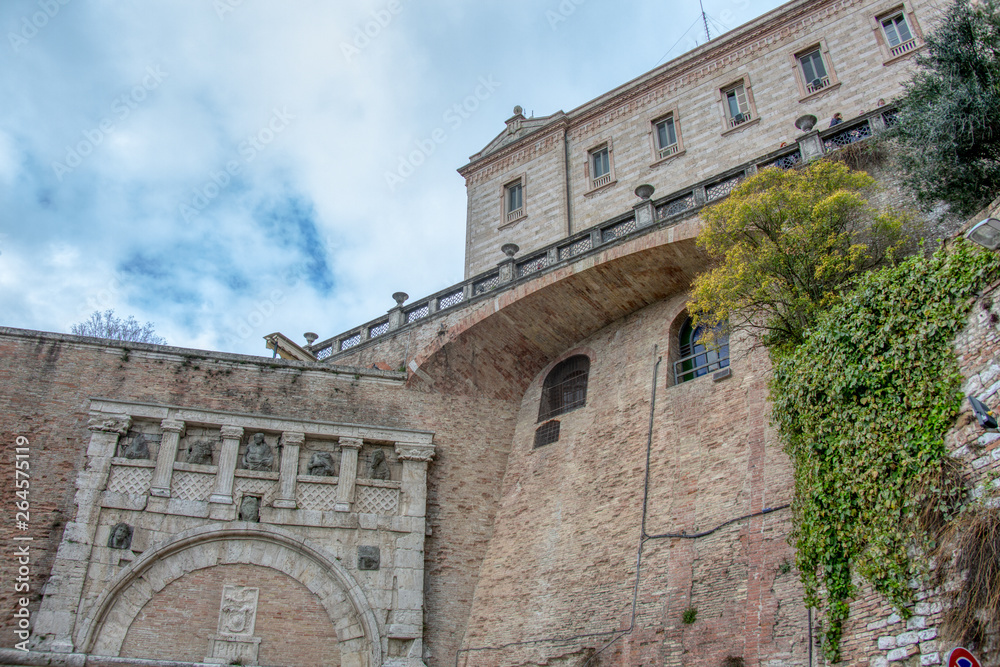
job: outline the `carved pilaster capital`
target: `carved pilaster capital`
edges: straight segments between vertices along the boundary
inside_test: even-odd
[[[88,429],[94,432],[101,432],[116,433],[119,435],[123,435],[127,433],[131,425],[132,421],[130,416],[126,415],[104,414],[99,413],[91,415],[88,424]]]
[[[182,435],[185,429],[185,424],[182,420],[166,419],[161,422],[162,431],[176,433]]]
[[[221,427],[221,435],[223,439],[234,439],[238,440],[242,438],[244,433],[244,428],[236,426],[226,425]]]
[[[409,461],[430,462],[434,455],[434,444],[425,444],[398,442],[395,445],[395,451],[399,459],[404,461],[411,460]]]
[[[360,449],[363,445],[363,440],[359,438],[355,438],[341,437],[339,441],[341,448],[354,449]]]
[[[298,432],[283,432],[281,439],[282,444],[288,446],[301,446],[304,442],[305,437],[304,433]]]

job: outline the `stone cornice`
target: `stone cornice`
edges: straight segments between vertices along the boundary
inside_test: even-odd
[[[102,420],[112,417],[121,420],[127,415],[132,419],[147,419],[156,420],[173,419],[182,420],[188,425],[221,425],[223,430],[228,429],[241,430],[240,437],[246,432],[266,431],[303,433],[309,437],[332,437],[385,442],[396,442],[403,440],[420,444],[430,444],[433,440],[433,432],[412,429],[315,421],[203,409],[101,398],[91,398],[90,408],[92,414]],[[98,430],[104,430],[97,420],[91,419]]]

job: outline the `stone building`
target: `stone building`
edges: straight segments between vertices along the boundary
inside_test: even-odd
[[[789,543],[791,470],[768,422],[767,357],[738,338],[716,354],[701,348],[685,317],[686,290],[705,262],[694,243],[701,206],[726,196],[740,179],[764,167],[786,168],[872,136],[895,120],[891,104],[939,10],[933,3],[874,0],[795,0],[568,113],[526,119],[518,107],[501,133],[461,169],[470,194],[464,282],[413,302],[400,292],[388,314],[328,339],[300,345],[279,332],[266,337],[273,359],[0,328],[0,433],[6,465],[28,460],[30,515],[1,527],[27,563],[5,559],[2,600],[5,617],[0,665],[239,664],[284,665],[820,665]],[[912,632],[873,594],[856,604],[844,641],[846,664],[881,664],[893,657],[940,660],[934,627],[941,608],[929,597]],[[995,406],[998,345],[991,318],[973,319],[959,344],[970,388]],[[19,501],[10,485],[2,491],[6,508]],[[979,435],[967,429],[955,433],[956,446]],[[845,122],[826,127],[838,111]]]

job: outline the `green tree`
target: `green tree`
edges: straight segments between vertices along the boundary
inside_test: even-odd
[[[695,280],[689,310],[696,321],[714,328],[747,329],[769,348],[798,345],[819,311],[837,302],[844,287],[860,274],[894,260],[909,251],[913,244],[904,231],[906,216],[878,210],[869,204],[864,193],[874,186],[874,180],[864,172],[853,171],[841,163],[820,160],[803,169],[789,170],[767,169],[744,181],[724,202],[703,211],[704,225],[697,241],[716,267]]]
[[[906,184],[922,204],[929,205],[941,201],[947,202],[956,213],[965,216],[973,214],[991,200],[1000,188],[1000,77],[1000,18],[994,0],[986,0],[973,6],[969,0],[954,0],[940,25],[926,40],[928,48],[917,59],[920,69],[907,85],[900,101],[899,122],[891,133],[900,143],[896,158]]]

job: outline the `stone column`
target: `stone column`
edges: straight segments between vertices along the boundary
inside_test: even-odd
[[[128,415],[91,414],[88,426],[91,434],[87,450],[87,468],[78,474],[75,500],[77,507],[75,519],[67,523],[63,535],[63,541],[56,554],[40,608],[34,619],[32,633],[38,641],[37,650],[70,653],[75,650],[72,635],[78,616],[78,609],[83,592],[96,532],[102,491],[106,486],[112,459],[117,453],[119,438],[127,433],[131,425],[131,419]]]
[[[298,432],[284,432],[281,439],[282,445],[280,466],[279,489],[278,494],[273,503],[273,507],[281,509],[296,509],[296,487],[299,464],[299,458],[300,448],[304,441],[304,433]]]
[[[354,499],[357,473],[358,453],[363,443],[362,439],[341,437],[339,441],[341,449],[341,457],[340,472],[337,489],[337,498],[334,510],[340,512],[349,512]]]
[[[184,431],[185,425],[183,421],[166,419],[161,422],[163,433],[158,452],[156,466],[151,484],[150,495],[160,497],[170,497],[170,490],[173,465],[176,459],[179,441]]]
[[[402,481],[401,516],[424,517],[426,509],[426,496],[427,466],[434,455],[434,445],[430,444],[397,442],[394,447],[399,460],[403,462]]]
[[[232,493],[239,448],[244,431],[243,427],[227,426],[221,427],[221,433],[223,440],[220,456],[215,489],[208,501],[212,503],[229,504],[233,503]]]

